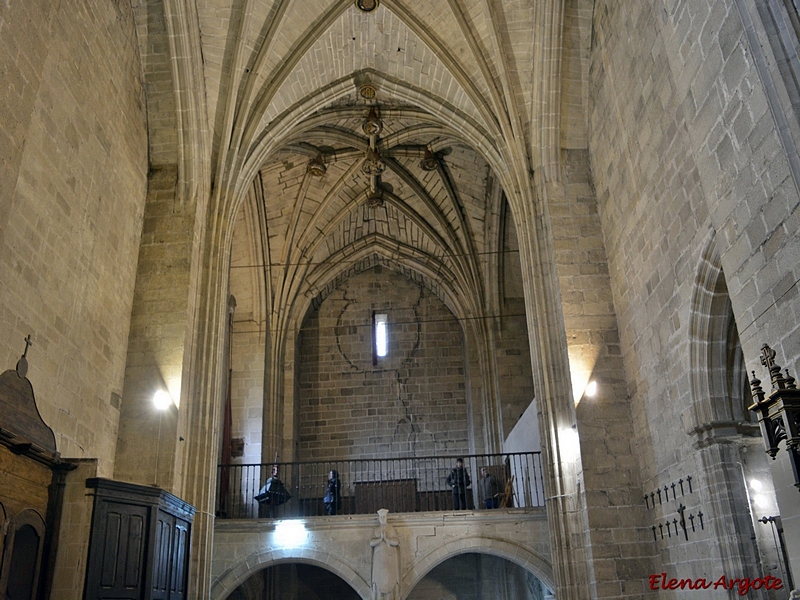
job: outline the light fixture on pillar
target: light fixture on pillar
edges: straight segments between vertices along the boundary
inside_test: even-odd
[[[585,390],[585,396],[589,397],[593,397],[596,395],[597,391],[597,385],[596,381],[593,380],[588,383]]]
[[[277,546],[281,548],[297,548],[305,545],[309,537],[309,533],[303,521],[301,520],[286,520],[277,522],[274,533],[274,541]]]
[[[779,443],[785,440],[795,480],[795,487],[800,488],[800,391],[796,386],[794,378],[790,376],[787,369],[785,379],[781,374],[781,367],[774,362],[776,352],[765,343],[761,351],[761,363],[769,370],[772,387],[770,394],[765,397],[765,393],[761,387],[761,381],[756,378],[754,370],[751,385],[754,403],[748,409],[757,413],[767,453],[774,459],[779,451]]]
[[[157,409],[161,410],[165,410],[171,406],[173,402],[171,395],[165,390],[159,390],[154,394],[153,401]]]

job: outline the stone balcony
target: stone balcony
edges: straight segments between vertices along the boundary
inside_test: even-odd
[[[363,599],[371,596],[372,540],[380,530],[377,509],[388,508],[387,524],[397,539],[400,565],[400,597],[405,597],[434,567],[455,556],[467,553],[486,554],[505,559],[532,573],[552,590],[554,586],[540,452],[463,456],[470,485],[459,508],[447,479],[455,463],[454,457],[424,457],[308,463],[289,463],[253,465],[223,465],[219,466],[217,516],[214,526],[211,599],[222,600],[256,572],[281,563],[303,563],[322,567],[346,581]],[[326,515],[323,499],[330,470],[338,471],[342,498],[335,515]],[[276,470],[286,493],[279,502],[265,503],[262,498],[268,476]],[[480,479],[484,473],[495,477],[495,487],[483,485]]]
[[[315,565],[327,569],[342,578],[363,598],[370,598],[372,549],[370,543],[379,525],[377,515],[362,514],[324,517],[300,517],[284,519],[217,519],[214,530],[211,599],[222,600],[252,575],[261,570],[282,563],[297,562]],[[531,572],[550,588],[554,589],[549,532],[545,510],[542,506],[488,510],[443,511],[389,514],[387,520],[399,541],[400,573],[400,597],[404,597],[432,569],[449,558],[469,552],[487,554],[506,559]]]

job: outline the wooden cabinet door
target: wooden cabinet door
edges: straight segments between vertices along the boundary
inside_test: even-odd
[[[104,501],[100,507],[100,514],[95,516],[92,539],[87,568],[86,600],[132,600],[144,597],[143,590],[145,570],[145,555],[150,507]]]

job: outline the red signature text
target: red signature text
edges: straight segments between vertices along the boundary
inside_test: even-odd
[[[690,590],[711,589],[737,590],[739,596],[744,596],[751,590],[767,589],[778,590],[783,589],[783,583],[781,579],[768,575],[764,577],[752,578],[729,578],[724,575],[715,580],[703,578],[690,579],[667,578],[667,573],[649,575],[649,586],[651,590],[669,590],[686,589]]]

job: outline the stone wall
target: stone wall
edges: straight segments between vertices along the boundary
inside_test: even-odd
[[[260,242],[258,212],[253,199],[248,197],[237,215],[231,253],[230,290],[236,305],[233,311],[233,326],[229,342],[232,410],[232,438],[244,438],[244,455],[233,460],[237,463],[248,464],[261,463],[265,396],[265,376],[267,344],[270,338],[267,320],[267,295],[264,260]]]
[[[254,464],[262,463],[262,434],[264,403],[265,335],[262,331],[252,331],[255,326],[250,320],[234,324],[231,362],[232,438],[244,438],[244,456],[233,459],[233,463]]]
[[[328,296],[305,320],[302,327],[299,355],[299,460],[323,460],[411,455],[455,455],[468,453],[468,423],[465,395],[464,350],[460,325],[444,304],[427,289],[384,267],[376,267],[347,280]],[[389,341],[388,355],[372,364],[372,311],[388,313]]]
[[[510,211],[505,209],[502,246],[502,262],[501,280],[499,283],[502,315],[494,321],[498,326],[496,341],[496,354],[499,397],[502,415],[502,439],[506,439],[534,398],[534,392],[530,350],[518,243],[515,224]],[[534,422],[537,428],[536,433],[538,438],[538,423]]]
[[[285,530],[279,522],[263,519],[253,521],[233,520],[217,520],[214,527],[211,600],[223,600],[259,571],[281,563],[300,563],[319,566],[340,577],[363,598],[370,597],[372,557],[371,539],[375,534],[378,523],[376,515],[354,515],[308,519],[301,526],[304,532],[294,540],[287,540]],[[545,588],[553,588],[550,536],[544,511],[535,509],[515,509],[449,513],[437,513],[435,519],[424,513],[388,514],[388,525],[395,529],[389,533],[399,540],[398,552],[401,567],[400,597],[404,598],[439,565],[451,558],[468,553],[480,555],[484,561],[505,559],[517,573],[524,570],[526,579],[537,578]],[[492,597],[527,597],[509,591],[509,595]],[[547,594],[542,594],[544,600],[550,600]]]
[[[759,68],[758,59],[764,48],[748,39],[742,22],[753,19],[748,2],[597,2],[590,86],[590,145],[592,166],[635,425],[647,492],[693,475],[696,495],[686,503],[689,512],[705,511],[708,526],[688,543],[673,539],[656,543],[661,559],[656,568],[692,577],[732,565],[743,571],[750,568],[724,530],[732,524],[723,520],[722,503],[747,508],[744,480],[731,469],[738,459],[717,455],[714,439],[698,439],[698,426],[714,433],[716,424],[697,422],[694,405],[705,401],[702,390],[692,388],[692,341],[697,314],[697,284],[710,248],[717,247],[748,367],[757,368],[759,348],[765,341],[778,348],[779,363],[797,366],[800,355],[796,258],[800,248],[797,232],[797,191],[790,159],[792,152],[775,123],[781,107],[770,100],[767,79],[776,75],[767,62]],[[713,473],[730,470],[731,497],[715,499]],[[654,523],[675,516],[676,501],[650,513]],[[785,519],[796,511],[796,493],[780,506]]]
[[[0,11],[0,120],[0,279],[4,283],[0,295],[0,368],[12,368],[24,348],[23,337],[31,333],[34,345],[29,355],[30,375],[42,417],[55,431],[58,450],[68,457],[100,457],[99,475],[109,475],[113,467],[138,247],[141,234],[147,170],[147,145],[141,71],[130,3],[33,0],[6,4]]]

